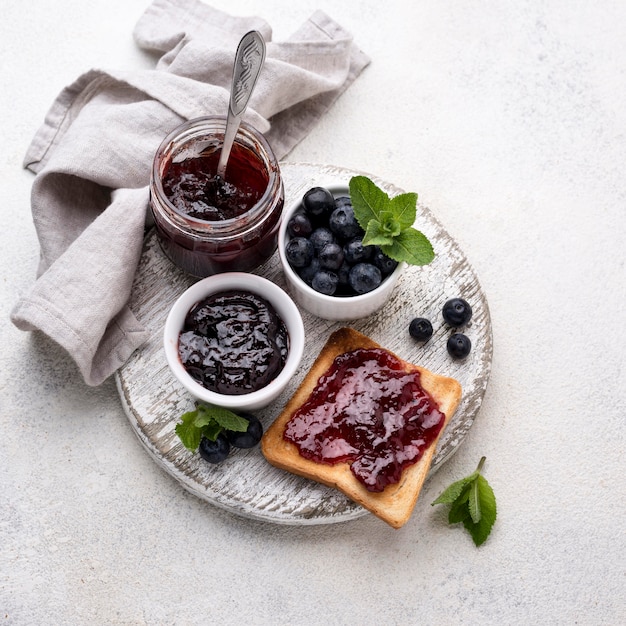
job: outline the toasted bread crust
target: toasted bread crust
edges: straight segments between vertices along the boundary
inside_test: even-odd
[[[266,459],[274,466],[338,489],[350,498],[396,529],[402,527],[409,519],[429,470],[438,440],[456,409],[461,399],[461,387],[457,380],[435,374],[423,368],[400,359],[407,371],[419,371],[421,385],[437,403],[441,412],[445,414],[445,423],[437,438],[423,453],[418,462],[404,470],[398,483],[389,485],[381,492],[370,492],[353,475],[347,462],[330,465],[323,464],[303,458],[295,445],[282,437],[288,421],[314,390],[320,377],[326,372],[338,355],[360,348],[384,348],[365,335],[351,328],[345,327],[334,332],[330,337],[300,385],[275,421],[264,433],[261,443],[261,449]]]

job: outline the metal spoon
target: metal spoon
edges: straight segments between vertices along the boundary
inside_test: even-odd
[[[228,160],[242,116],[247,106],[265,59],[266,50],[264,40],[258,31],[250,31],[243,36],[237,48],[233,70],[233,78],[224,141],[217,169],[217,175],[224,180]]]

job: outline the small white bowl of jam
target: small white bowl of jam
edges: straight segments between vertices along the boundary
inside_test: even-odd
[[[367,317],[383,307],[388,300],[405,266],[388,258],[375,246],[362,247],[363,231],[356,222],[352,209],[348,185],[329,185],[324,187],[314,187],[307,191],[303,198],[293,202],[284,211],[278,239],[278,251],[289,291],[300,306],[318,317],[335,321],[347,321]]]
[[[287,293],[273,282],[257,275],[240,272],[229,272],[208,277],[199,281],[186,290],[176,301],[169,312],[164,329],[164,347],[167,362],[174,376],[193,397],[199,401],[233,410],[252,411],[266,406],[276,399],[296,372],[302,357],[304,346],[304,327],[299,310]]]

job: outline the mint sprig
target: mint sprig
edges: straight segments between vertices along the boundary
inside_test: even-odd
[[[451,504],[447,520],[451,524],[462,523],[471,535],[476,546],[482,545],[490,533],[497,516],[496,500],[493,490],[481,473],[486,457],[482,456],[475,472],[468,476],[451,484],[432,504]]]
[[[177,424],[175,428],[176,433],[185,447],[192,451],[196,451],[203,436],[213,441],[217,440],[218,435],[225,430],[240,432],[245,432],[249,424],[248,420],[222,407],[202,403],[198,403],[195,410],[184,413],[181,417],[182,421]]]
[[[391,198],[371,180],[365,176],[353,176],[349,183],[350,196],[356,219],[365,232],[362,245],[378,245],[385,255],[399,262],[403,261],[412,265],[426,265],[434,259],[435,254],[431,243],[425,235],[413,227],[417,212],[417,193],[403,193]]]

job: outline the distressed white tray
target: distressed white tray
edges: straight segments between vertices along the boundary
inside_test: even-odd
[[[162,343],[162,332],[167,312],[174,301],[194,280],[173,266],[161,252],[155,235],[152,231],[147,237],[133,288],[130,306],[140,322],[149,330],[150,338],[115,375],[122,403],[134,430],[157,464],[198,497],[238,515],[281,524],[321,524],[345,521],[364,516],[367,512],[337,491],[270,466],[257,447],[250,450],[234,450],[226,461],[214,467],[183,448],[173,429],[181,414],[193,408],[193,401],[172,376],[166,364]],[[456,378],[464,388],[461,404],[440,440],[431,470],[431,475],[457,450],[471,427],[480,407],[490,374],[492,351],[491,325],[487,301],[474,272],[460,248],[426,207],[419,204],[416,226],[433,242],[436,259],[428,267],[407,267],[387,305],[375,315],[348,324],[409,361],[417,363],[435,372]],[[347,184],[351,177],[361,173],[338,167],[284,162],[281,166],[285,187],[286,205],[301,197],[308,188],[319,185]],[[319,319],[302,310],[306,336],[306,349],[300,369],[285,391],[272,405],[257,413],[266,427],[273,421],[304,376],[330,333],[343,324]],[[451,331],[442,320],[441,309],[447,298],[462,296],[473,306],[473,320],[465,330],[472,342],[472,352],[464,362],[456,362],[447,355],[446,340]],[[408,334],[409,321],[416,316],[428,317],[433,323],[434,335],[425,346],[416,342]],[[286,288],[277,253],[256,272]],[[392,196],[404,191],[369,174],[369,176]]]

